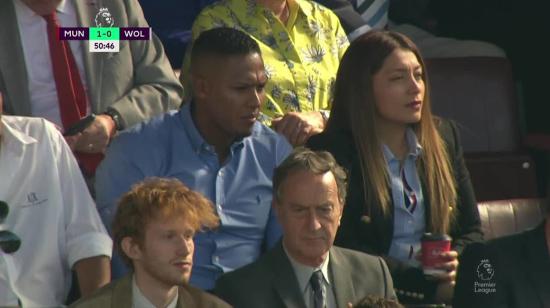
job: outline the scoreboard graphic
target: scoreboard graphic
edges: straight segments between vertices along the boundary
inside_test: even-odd
[[[59,30],[59,40],[89,40],[89,52],[118,52],[120,48],[120,40],[149,40],[151,36],[151,28],[147,27],[76,27],[61,27]]]

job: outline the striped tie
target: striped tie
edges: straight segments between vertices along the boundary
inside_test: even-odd
[[[417,199],[416,195],[414,191],[407,182],[404,170],[402,167],[401,172],[401,176],[403,184],[403,190],[405,205],[408,211],[412,214],[416,210],[417,204]]]
[[[374,29],[383,29],[387,26],[388,20],[389,0],[357,0],[356,10],[362,17],[366,21],[368,25]]]

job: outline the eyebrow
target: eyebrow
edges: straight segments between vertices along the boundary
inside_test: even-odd
[[[398,67],[400,68],[391,69],[390,72],[407,72],[410,70],[407,68]],[[420,70],[422,70],[422,66],[420,65],[413,67],[413,71]]]

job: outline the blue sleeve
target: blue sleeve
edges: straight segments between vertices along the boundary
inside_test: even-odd
[[[282,235],[282,229],[277,219],[274,211],[272,207],[271,207],[267,224],[266,229],[265,240],[266,248],[269,250],[278,242]],[[276,162],[276,166],[280,165],[284,160],[290,154],[293,149],[286,139],[286,138],[278,136],[277,141],[275,156]]]
[[[116,207],[119,199],[123,194],[130,190],[131,186],[141,180],[145,177],[139,163],[135,161],[135,153],[138,146],[133,144],[132,140],[125,139],[122,135],[113,140],[107,151],[104,159],[98,168],[96,174],[95,182],[96,202],[99,213],[103,222],[111,235],[112,224],[116,211]]]

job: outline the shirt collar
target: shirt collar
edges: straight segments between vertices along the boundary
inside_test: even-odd
[[[246,19],[251,17],[256,18],[259,16],[269,16],[268,20],[274,16],[270,10],[261,5],[257,4],[256,0],[232,0],[231,4],[232,10],[238,18],[242,21],[246,21]],[[287,0],[289,7],[289,18],[287,24],[287,29],[291,29],[295,22],[297,18],[298,13],[302,12],[306,16],[303,0]]]
[[[38,15],[20,0],[15,0],[15,4],[18,9],[20,16],[18,16],[24,20],[28,20],[31,18],[38,17]],[[70,2],[65,0],[61,0],[61,1],[57,7],[56,10],[57,13],[68,14],[74,14],[74,10],[73,6],[70,5]]]
[[[0,147],[1,151],[5,151],[4,150],[12,152],[17,155],[22,155],[23,150],[25,146],[36,143],[39,141],[32,137],[27,135],[20,129],[16,125],[15,121],[12,121],[10,116],[2,115],[0,123],[2,126],[1,136],[1,140],[2,146]]]
[[[306,289],[309,285],[310,278],[315,271],[321,270],[324,279],[326,283],[330,285],[330,282],[328,272],[328,267],[330,256],[330,252],[327,256],[323,262],[319,267],[312,267],[304,265],[293,259],[287,251],[283,242],[283,249],[289,260],[293,268],[299,284],[300,290],[302,294],[306,291]]]
[[[194,102],[190,102],[182,106],[180,111],[181,115],[182,123],[187,134],[194,152],[198,154],[199,153],[204,150],[215,153],[214,147],[206,142],[198,130],[191,115],[191,109]],[[245,137],[237,139],[233,142],[230,148],[232,155],[234,151],[242,147]],[[253,130],[255,131],[258,124],[256,122]]]
[[[422,148],[414,131],[412,128],[408,127],[406,131],[406,141],[408,146],[408,150],[407,157],[411,157],[416,160],[422,153],[423,148]],[[396,159],[394,155],[391,151],[388,146],[384,144],[383,147],[383,152],[385,159],[389,162]]]
[[[143,294],[137,285],[135,278],[135,275],[132,275],[132,307],[135,308],[155,308],[155,307]],[[179,294],[178,296],[177,292],[176,295],[172,301],[165,307],[167,308],[175,308],[177,304]]]

